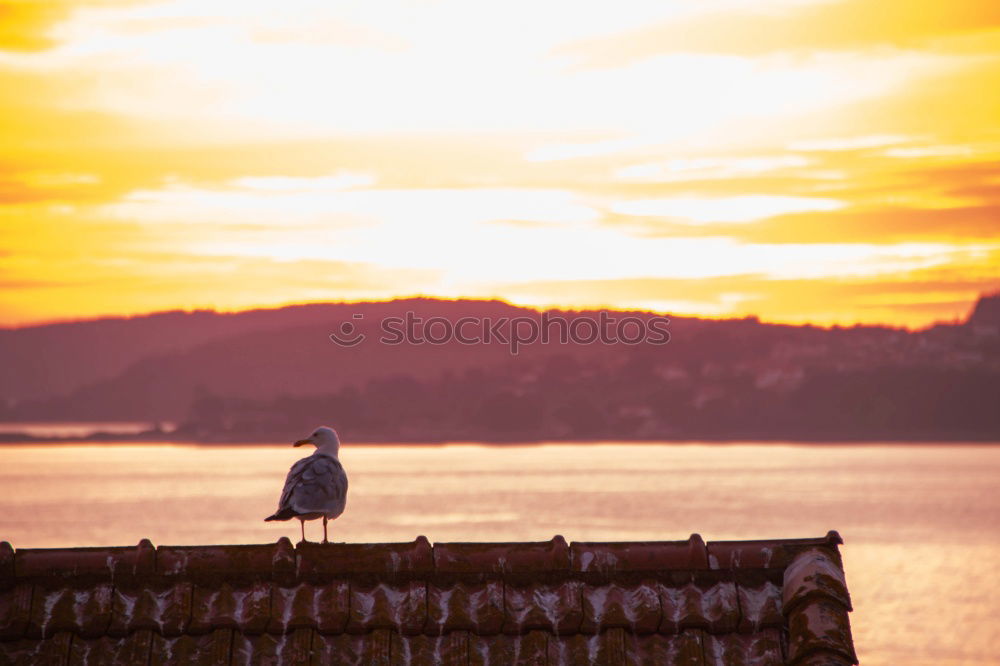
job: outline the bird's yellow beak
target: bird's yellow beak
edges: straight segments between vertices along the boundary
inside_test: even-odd
[[[309,439],[302,439],[292,443],[295,448],[303,445],[310,444],[313,442]]]

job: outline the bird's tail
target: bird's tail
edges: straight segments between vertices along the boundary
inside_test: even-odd
[[[283,507],[272,515],[264,519],[266,521],[282,521],[291,519],[296,515],[295,511],[289,507]]]

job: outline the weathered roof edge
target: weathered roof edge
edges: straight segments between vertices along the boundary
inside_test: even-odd
[[[0,542],[0,586],[13,580],[47,576],[108,578],[158,576],[261,576],[279,580],[319,574],[391,574],[470,573],[503,574],[557,571],[580,573],[672,570],[785,569],[799,553],[818,548],[827,550],[834,565],[842,568],[837,546],[844,542],[835,530],[820,538],[705,542],[698,533],[683,541],[567,542],[561,534],[543,542],[444,542],[432,544],[422,535],[411,542],[375,543],[300,543],[294,547],[286,536],[271,544],[168,546],[154,546],[149,539],[142,539],[137,546],[14,549],[8,541]]]
[[[15,549],[7,542],[0,542],[0,591],[23,583],[78,580],[122,582],[151,578],[177,580],[213,581],[242,578],[270,579],[277,585],[292,585],[301,580],[359,575],[414,578],[468,574],[506,576],[555,573],[570,576],[612,575],[633,572],[679,571],[708,574],[763,569],[782,579],[781,609],[788,631],[788,664],[857,664],[848,615],[852,607],[838,547],[844,540],[833,530],[824,537],[805,539],[706,542],[696,533],[684,541],[638,542],[567,542],[560,534],[544,542],[474,543],[431,543],[422,535],[410,543],[338,544],[301,543],[294,547],[286,536],[274,544],[183,546],[155,546],[146,538],[134,547]]]

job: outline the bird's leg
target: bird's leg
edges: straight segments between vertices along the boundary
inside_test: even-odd
[[[323,543],[326,544],[330,542],[328,542],[327,531],[327,524],[328,520],[327,516],[323,516],[323,524],[324,534]]]
[[[304,527],[304,520],[300,519],[300,523],[301,533],[302,542],[305,542]]]

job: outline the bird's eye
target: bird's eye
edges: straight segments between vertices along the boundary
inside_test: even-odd
[[[317,429],[317,431],[313,433],[314,438],[315,437],[319,435],[319,431]]]

